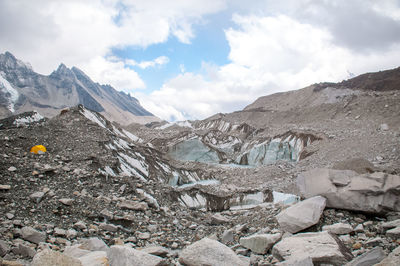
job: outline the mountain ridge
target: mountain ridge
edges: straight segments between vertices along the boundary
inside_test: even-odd
[[[142,107],[137,99],[123,92],[119,92],[109,85],[102,85],[94,81],[80,69],[76,67],[68,68],[63,62],[49,75],[42,75],[35,72],[30,65],[21,61],[9,52],[5,52],[4,54],[0,54],[0,72],[1,76],[0,91],[0,117],[5,117],[14,114],[22,113],[28,111],[36,110],[45,116],[52,117],[57,114],[64,108],[75,106],[81,104],[90,109],[101,113],[110,120],[121,124],[134,123],[145,123],[161,120]]]

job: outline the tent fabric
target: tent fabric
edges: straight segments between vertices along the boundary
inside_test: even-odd
[[[35,145],[37,146],[33,146],[30,151],[31,153],[40,154],[45,153],[47,151],[45,146],[41,145]]]

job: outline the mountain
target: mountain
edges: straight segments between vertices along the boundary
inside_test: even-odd
[[[123,92],[119,92],[109,85],[101,85],[92,81],[85,73],[76,67],[68,68],[62,64],[53,72],[48,76],[42,75],[34,72],[31,66],[19,60],[8,51],[4,54],[0,54],[0,117],[3,117],[28,111],[36,110],[47,117],[51,117],[59,113],[61,109],[81,104],[90,109],[99,112],[107,118],[120,124],[141,123],[146,123],[154,121],[160,120],[142,107],[137,99]]]

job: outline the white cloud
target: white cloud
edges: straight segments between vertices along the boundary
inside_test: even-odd
[[[228,29],[225,33],[231,49],[229,56],[231,63],[219,67],[203,64],[203,75],[186,72],[179,75],[165,83],[160,90],[155,91],[148,96],[140,95],[139,99],[144,100],[144,106],[161,118],[166,119],[188,117],[204,118],[219,112],[230,112],[241,109],[259,97],[276,92],[302,88],[313,83],[324,81],[340,81],[348,77],[348,71],[358,74],[397,66],[400,55],[400,45],[393,45],[387,51],[370,53],[355,53],[348,49],[335,44],[332,34],[326,29],[303,23],[283,15],[271,17],[259,16],[243,16],[235,15],[233,19],[237,27]],[[176,114],[179,110],[180,115]]]
[[[108,84],[114,87],[124,91],[128,93],[133,91],[133,89],[143,89],[146,87],[144,82],[137,73],[133,70],[127,67],[123,61],[117,61],[113,58],[105,58],[101,56],[92,58],[88,63],[82,65],[86,72],[90,74],[90,78],[102,84]]]
[[[137,66],[143,69],[145,69],[151,67],[161,66],[166,64],[169,62],[169,58],[165,56],[160,56],[151,61],[143,61],[139,62],[139,63],[134,60],[131,59],[125,60],[125,64],[128,65],[133,66]]]
[[[113,61],[108,56],[112,48],[130,46],[147,47],[148,45],[165,42],[171,35],[176,36],[181,42],[189,43],[195,34],[192,28],[193,23],[202,23],[202,16],[219,11],[225,7],[225,0],[181,0],[175,1],[153,0],[142,1],[120,0],[89,0],[85,1],[73,0],[66,1],[58,0],[40,0],[36,1],[24,0],[8,0],[0,2],[0,52],[9,51],[19,58],[31,63],[35,71],[44,74],[49,74],[62,62],[69,66],[76,66],[85,72],[96,81],[107,81],[118,89],[132,89],[144,87],[137,73],[130,69],[128,65]],[[159,57],[154,61],[138,63],[138,67],[145,68],[168,63],[167,57]],[[104,68],[111,67],[110,71]]]

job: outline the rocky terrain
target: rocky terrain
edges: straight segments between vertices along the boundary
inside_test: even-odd
[[[29,64],[23,62],[7,51],[5,54],[0,54],[0,118],[6,117],[12,114],[17,114],[29,111],[37,110],[42,115],[46,117],[52,117],[56,115],[64,108],[75,106],[81,104],[90,109],[99,112],[112,121],[116,121],[122,124],[137,123],[148,123],[154,121],[159,121],[159,119],[143,108],[140,104],[138,100],[123,92],[119,92],[109,85],[101,85],[93,81],[82,71],[75,67],[69,68],[61,63],[57,69],[47,76],[36,73]]]
[[[262,97],[241,111],[228,114],[218,114],[205,120],[174,123],[158,122],[145,125],[133,124],[123,127],[107,120],[104,116],[81,105],[63,110],[53,118],[45,118],[36,112],[25,113],[0,120],[0,143],[3,148],[0,154],[0,208],[0,254],[2,265],[400,265],[400,92],[397,86],[399,69],[360,76],[337,84],[321,83],[296,91]],[[41,154],[29,153],[32,146],[41,144],[48,150]]]

